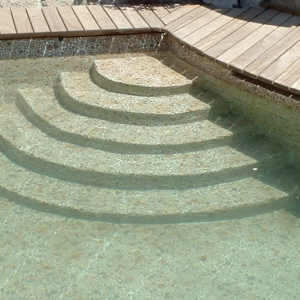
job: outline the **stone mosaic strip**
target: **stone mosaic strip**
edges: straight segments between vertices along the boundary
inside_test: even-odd
[[[145,126],[122,124],[94,118],[90,118],[78,115],[62,108],[57,101],[51,88],[37,89],[29,88],[19,90],[20,95],[18,105],[23,114],[34,124],[40,129],[49,135],[59,140],[76,144],[108,151],[123,153],[165,153],[188,152],[216,147],[224,146],[229,144],[232,136],[231,132],[207,120],[197,121],[190,123],[168,126]]]
[[[0,40],[0,59],[10,59],[36,57],[69,56],[78,55],[85,55],[107,53],[117,53],[143,51],[167,50],[168,46],[166,39],[162,40],[162,35],[157,33],[149,34],[109,36],[82,37],[52,38],[41,38],[12,40]]]

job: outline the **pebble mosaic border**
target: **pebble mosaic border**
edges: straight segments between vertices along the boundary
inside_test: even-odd
[[[70,56],[91,54],[90,55],[96,54],[132,52],[141,51],[156,51],[158,48],[163,51],[168,49],[168,45],[166,40],[162,40],[162,34],[158,33],[152,34],[143,34],[129,35],[107,36],[80,37],[62,38],[39,38],[31,39],[9,40],[0,40],[0,59],[11,59],[37,57]]]
[[[269,89],[240,77],[235,75],[232,71],[201,55],[189,48],[181,44],[173,37],[160,33],[149,33],[147,34],[84,37],[58,38],[42,38],[14,40],[0,40],[0,59],[14,59],[36,57],[73,56],[75,55],[120,53],[146,51],[165,51],[170,50],[179,58],[200,70],[200,76],[204,85],[222,95],[230,105],[233,111],[244,116],[259,126],[261,134],[265,134],[269,139],[278,143],[291,150],[294,156],[294,165],[300,168],[300,130],[298,124],[300,108],[300,102],[288,96],[288,92],[278,93],[273,89]]]

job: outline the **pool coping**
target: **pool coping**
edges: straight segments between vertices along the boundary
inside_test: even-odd
[[[229,69],[246,76],[283,90],[300,95],[300,75],[297,70],[300,63],[299,53],[300,41],[300,18],[286,13],[260,7],[245,9],[218,9],[208,6],[192,4],[188,5],[177,5],[172,7],[160,6],[143,7],[139,6],[130,6],[94,5],[46,7],[0,9],[0,40],[32,39],[37,38],[55,38],[101,36],[156,33],[164,33],[169,35],[181,44]],[[265,48],[264,42],[273,35],[278,38],[273,43],[273,48]],[[252,63],[245,64],[244,60],[253,55]],[[282,31],[287,40],[283,45],[282,41],[283,35],[277,36]],[[262,47],[260,55],[252,52],[258,51],[259,43]],[[197,42],[197,33],[201,33],[202,38]],[[221,22],[222,26],[218,26],[217,22]]]

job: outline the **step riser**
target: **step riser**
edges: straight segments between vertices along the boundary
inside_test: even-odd
[[[189,123],[201,120],[206,120],[209,114],[209,109],[195,111],[172,115],[145,114],[120,111],[93,106],[79,102],[74,99],[67,93],[62,85],[58,83],[55,88],[55,92],[58,100],[62,107],[70,111],[78,114],[84,116],[92,118],[101,119],[117,123],[135,125],[153,126],[166,125],[175,125]]]
[[[240,167],[232,168],[229,166],[221,171],[213,171],[204,174],[168,176],[135,175],[127,174],[112,174],[86,170],[82,170],[68,166],[62,165],[47,161],[43,159],[29,155],[22,151],[17,149],[2,137],[0,137],[0,150],[10,159],[18,164],[35,172],[63,180],[84,184],[108,188],[125,189],[186,189],[206,186],[233,181],[252,176],[258,176],[258,172],[268,170],[270,166],[266,163],[262,164],[255,163]],[[252,170],[257,168],[261,171]]]
[[[103,222],[121,224],[170,224],[181,223],[204,222],[221,221],[235,219],[240,219],[257,215],[259,215],[282,209],[286,209],[299,207],[299,203],[292,197],[283,197],[276,199],[270,199],[267,203],[263,203],[262,205],[235,207],[228,210],[219,210],[212,212],[207,212],[168,214],[143,215],[141,214],[118,214],[103,212],[96,213],[88,210],[79,210],[71,207],[67,207],[49,204],[41,199],[27,197],[2,187],[0,181],[0,195],[12,202],[46,213],[50,213],[76,219],[82,219]]]
[[[0,193],[11,201],[41,211],[76,218],[91,219],[101,221],[123,223],[176,223],[185,222],[216,221],[231,218],[241,218],[274,210],[292,206],[296,197],[294,185],[288,187],[289,191],[293,190],[293,200],[288,194],[254,179],[250,178],[224,184],[189,190],[119,190],[88,186],[71,183],[35,173],[14,164],[4,156],[0,156],[0,163],[2,167],[0,171]]]
[[[111,80],[103,75],[99,73],[97,65],[94,62],[90,71],[93,82],[99,86],[106,89],[106,90],[118,93],[133,95],[142,96],[166,96],[171,95],[188,93],[192,85],[192,83],[182,85],[165,87],[150,86],[144,86],[132,84],[128,84],[121,82]]]
[[[98,139],[69,132],[63,131],[47,122],[33,111],[32,109],[23,98],[24,97],[19,96],[16,105],[25,117],[35,126],[48,135],[58,140],[82,146],[116,153],[147,154],[167,154],[188,152],[211,149],[212,148],[226,146],[230,144],[231,140],[231,136],[226,136],[214,139],[203,141],[196,141],[191,143],[167,145],[159,144],[161,145],[150,145],[130,144],[121,143],[110,140]]]
[[[240,124],[243,119],[241,118],[235,118],[235,120],[229,119],[231,120],[224,120],[224,118],[219,116],[217,117],[209,115],[209,121],[231,132],[232,134],[231,145],[238,145],[247,141],[251,139],[257,138],[259,134],[259,128],[257,125],[249,123],[245,125],[245,121]],[[226,115],[226,111],[221,113],[224,115],[225,113]]]

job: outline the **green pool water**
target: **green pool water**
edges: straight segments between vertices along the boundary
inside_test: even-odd
[[[207,300],[224,299],[258,299],[287,300],[300,298],[300,269],[299,258],[300,214],[299,209],[280,210],[245,218],[206,222],[175,222],[167,224],[120,224],[91,220],[74,216],[70,217],[28,207],[16,199],[8,199],[0,194],[0,300],[31,299],[70,299],[74,300],[111,299],[203,299]],[[51,88],[57,81],[57,77],[63,72],[87,72],[95,59],[101,59],[101,55],[77,57],[0,61],[0,92],[1,106],[12,103],[18,98],[17,88]],[[291,169],[287,168],[279,172],[284,177],[292,176],[290,182],[296,189],[297,181]],[[0,165],[0,177],[8,176]],[[24,180],[23,184],[25,189],[31,183]]]

